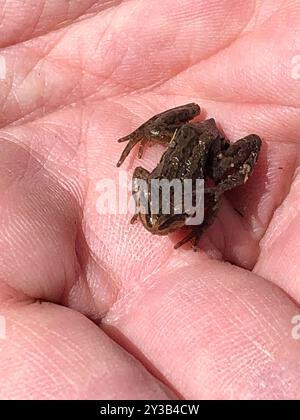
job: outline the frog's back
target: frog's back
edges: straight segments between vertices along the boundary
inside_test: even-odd
[[[168,148],[163,155],[158,165],[151,174],[151,178],[164,178],[169,180],[176,179],[192,179],[199,178],[201,179],[205,177],[205,168],[212,139],[216,138],[219,134],[218,130],[213,119],[200,123],[188,123],[184,125],[178,130]]]

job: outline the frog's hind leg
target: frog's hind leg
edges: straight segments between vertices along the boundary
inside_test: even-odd
[[[219,152],[214,154],[213,161],[212,179],[215,181],[220,194],[235,187],[243,184],[247,181],[254,169],[259,153],[261,145],[261,140],[257,135],[251,134],[230,145],[226,144]]]

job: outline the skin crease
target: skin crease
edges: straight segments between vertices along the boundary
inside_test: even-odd
[[[300,341],[292,337],[293,317],[300,314],[299,181],[300,101],[299,36],[300,0],[275,1],[209,0],[165,0],[97,1],[65,2],[61,0],[13,2],[1,0],[0,103],[0,193],[0,314],[6,322],[6,339],[0,337],[0,399],[102,398],[273,399],[298,399],[300,395]],[[201,252],[193,253],[188,246],[175,251],[172,245],[185,234],[177,233],[170,237],[155,237],[138,224],[131,227],[129,214],[103,215],[97,211],[101,179],[112,178],[119,182],[120,170],[127,169],[130,176],[137,165],[152,169],[163,152],[159,145],[147,150],[141,161],[134,161],[134,153],[119,171],[115,166],[123,147],[116,141],[158,112],[188,102],[199,102],[205,118],[214,117],[229,139],[236,140],[254,131],[263,138],[263,147],[255,172],[247,184],[229,193],[214,224],[201,239]]]

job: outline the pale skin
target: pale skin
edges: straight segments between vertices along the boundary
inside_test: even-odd
[[[300,395],[300,341],[292,337],[292,318],[300,314],[300,209],[299,205],[300,73],[299,1],[228,1],[167,0],[110,2],[86,0],[75,2],[25,0],[21,6],[12,1],[0,1],[0,70],[1,136],[0,171],[0,314],[6,322],[6,339],[0,338],[0,398],[139,398],[298,399]],[[123,147],[117,141],[157,112],[188,102],[198,102],[208,117],[214,117],[230,139],[237,139],[255,131],[264,142],[257,168],[247,184],[228,194],[214,224],[202,237],[200,253],[191,252],[189,246],[174,251],[174,243],[181,236],[159,237],[147,232],[140,224],[130,225],[130,214],[100,216],[96,207],[98,197],[97,184],[103,178],[118,178],[120,169],[115,166]],[[124,165],[131,175],[135,166],[154,167],[163,151],[159,145],[146,150],[142,160],[128,159]]]

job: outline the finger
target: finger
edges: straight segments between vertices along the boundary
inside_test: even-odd
[[[0,313],[2,322],[1,326],[5,326],[5,331],[1,331],[0,348],[0,369],[1,373],[0,386],[0,393],[1,399],[141,399],[165,399],[177,397],[148,373],[144,367],[109,338],[94,324],[82,315],[66,308],[46,303],[32,303],[25,301],[12,304],[10,299],[10,304],[1,305]]]
[[[0,220],[1,225],[0,246],[0,267],[0,279],[11,287],[33,297],[46,296],[54,301],[58,300],[63,288],[69,289],[74,281],[76,270],[76,261],[74,257],[74,245],[77,229],[76,222],[79,216],[78,203],[62,185],[43,168],[43,162],[33,158],[28,151],[12,142],[1,142],[1,152],[0,163],[1,181],[0,185],[1,191]]]
[[[292,186],[287,196],[281,206],[277,210],[267,231],[261,244],[261,253],[255,268],[255,272],[269,279],[290,294],[296,301],[300,302],[300,272],[299,268],[300,258],[300,250],[298,244],[298,238],[300,234],[300,208],[299,204],[300,186],[300,182],[299,169],[297,169]]]
[[[201,263],[194,264],[194,257],[169,261],[161,271],[145,278],[144,287],[120,296],[120,300],[108,314],[106,320],[107,330],[116,340],[135,354],[139,354],[140,358],[150,370],[158,372],[160,377],[187,399],[296,399],[300,396],[299,342],[292,335],[292,318],[299,313],[299,308],[281,291],[263,279],[227,264],[209,260],[205,257],[201,259]]]

